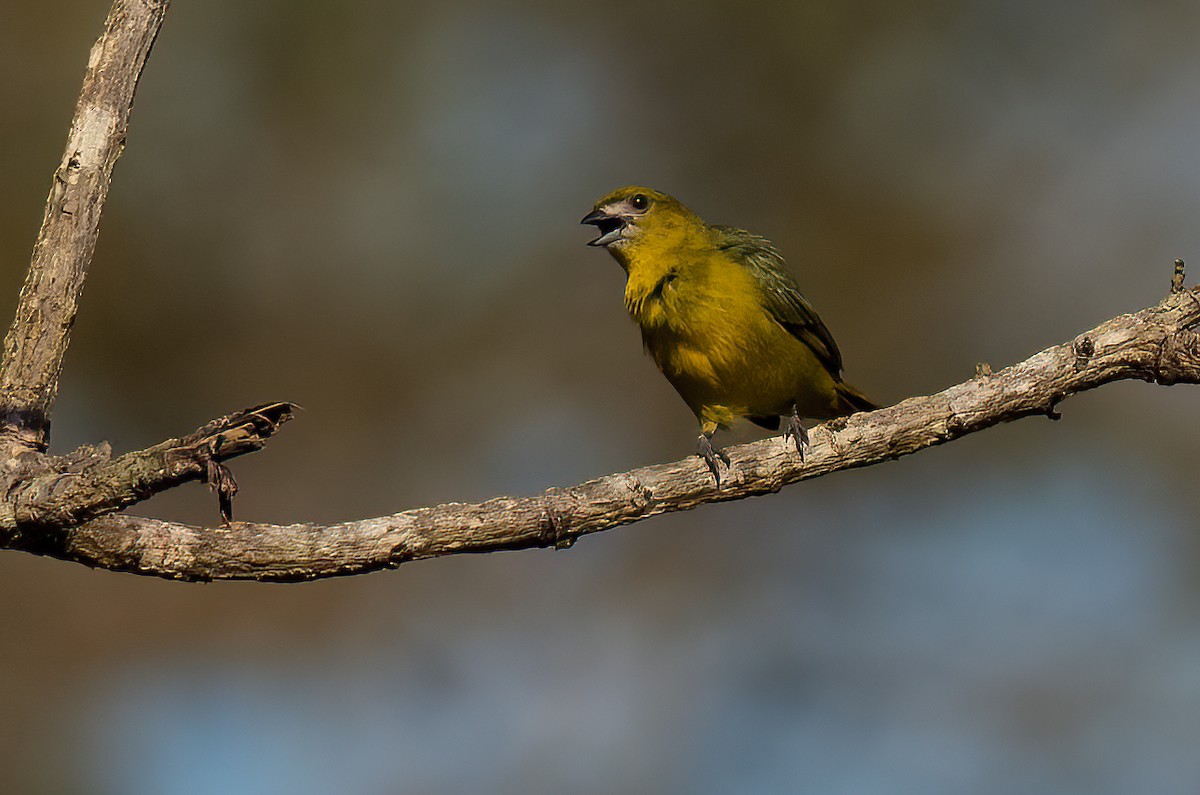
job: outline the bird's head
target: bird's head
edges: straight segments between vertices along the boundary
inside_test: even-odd
[[[630,186],[615,190],[597,202],[592,211],[582,219],[580,223],[595,225],[601,234],[591,241],[587,245],[604,247],[624,264],[635,250],[647,244],[658,246],[671,246],[698,228],[703,228],[704,224],[693,212],[672,196],[646,187]]]

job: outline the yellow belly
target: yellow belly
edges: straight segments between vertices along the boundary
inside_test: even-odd
[[[837,415],[837,383],[809,347],[789,333],[765,312],[753,292],[741,300],[724,295],[714,301],[702,294],[680,296],[667,293],[658,306],[647,306],[642,331],[646,350],[702,423],[726,426],[737,417],[790,414],[794,404],[802,417],[825,418]]]
[[[757,337],[751,334],[729,335],[718,345],[711,345],[702,340],[684,340],[670,334],[647,335],[647,348],[658,366],[700,420],[726,426],[737,417],[791,414],[794,404],[801,417],[824,418],[836,415],[836,383],[809,348],[780,328],[780,334]]]

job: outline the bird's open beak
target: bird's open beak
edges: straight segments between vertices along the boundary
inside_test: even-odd
[[[597,208],[585,216],[580,223],[594,225],[599,229],[601,234],[596,238],[588,242],[588,246],[606,246],[622,238],[622,233],[627,223],[625,218],[619,215],[612,214],[601,208]]]

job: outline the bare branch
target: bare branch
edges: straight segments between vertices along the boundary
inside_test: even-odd
[[[136,85],[167,10],[168,0],[117,0],[109,13],[105,32],[92,49],[62,162],[54,175],[44,217],[13,323],[5,339],[3,361],[0,371],[0,428],[22,447],[44,451],[63,361],[87,271],[97,241],[100,216],[115,164],[123,149]]]
[[[0,378],[0,546],[22,546],[53,538],[56,531],[122,508],[188,480],[204,478],[217,493],[222,517],[231,519],[236,482],[222,461],[258,449],[294,412],[291,403],[268,404],[217,419],[189,435],[113,459],[107,445],[83,447],[66,456],[45,455],[51,413],[78,303],[98,236],[99,222],[115,164],[123,150],[136,87],[167,10],[169,0],[114,0],[104,31],[91,52],[63,159],[54,176],[42,224],[12,326],[6,336]]]
[[[306,580],[394,567],[407,561],[460,553],[571,545],[578,537],[660,514],[775,492],[786,484],[893,459],[1005,422],[1032,415],[1055,416],[1055,406],[1067,396],[1117,380],[1138,379],[1163,383],[1200,383],[1200,336],[1191,327],[1200,321],[1200,297],[1194,289],[1173,292],[1157,306],[1117,318],[994,374],[983,368],[976,377],[931,396],[911,398],[891,407],[825,423],[810,430],[811,444],[804,462],[778,437],[728,449],[733,465],[717,490],[704,463],[696,457],[622,473],[524,498],[499,497],[477,504],[449,504],[327,526],[304,524],[285,526],[236,522],[222,528],[206,529],[138,517],[107,516],[48,537],[44,535],[12,546],[100,567],[185,580],[233,579]]]
[[[167,0],[115,0],[105,32],[93,50],[63,161],[56,173],[41,230],[0,369],[0,546],[112,569],[186,580],[228,579],[303,580],[369,571],[441,555],[539,547],[568,547],[579,537],[663,513],[773,492],[790,483],[897,458],[997,424],[1035,414],[1057,418],[1056,405],[1065,397],[1115,380],[1140,379],[1166,384],[1200,382],[1200,295],[1183,287],[1183,263],[1177,261],[1170,295],[1157,306],[1119,317],[998,373],[981,364],[974,378],[931,396],[908,399],[892,407],[828,422],[811,430],[807,457],[802,462],[790,445],[774,439],[728,449],[733,464],[717,489],[704,463],[695,457],[609,476],[527,498],[500,497],[477,504],[449,504],[327,526],[308,524],[286,526],[229,522],[235,484],[222,460],[258,449],[294,412],[291,403],[270,404],[217,419],[187,436],[113,459],[107,446],[87,447],[57,458],[44,454],[57,383],[114,165],[122,150],[135,87],[168,5]],[[217,491],[226,526],[212,529],[110,514],[158,491],[202,477]]]
[[[272,403],[245,410],[213,420],[185,437],[167,440],[152,447],[112,458],[107,447],[84,447],[65,457],[30,457],[32,473],[16,479],[6,495],[13,514],[0,517],[0,533],[47,533],[61,527],[72,526],[125,507],[185,482],[202,479],[227,490],[226,503],[237,487],[220,462],[261,449],[278,428],[293,417],[296,407],[289,403]]]

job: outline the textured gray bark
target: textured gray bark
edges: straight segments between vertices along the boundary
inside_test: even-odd
[[[0,443],[0,546],[111,569],[185,580],[238,579],[293,581],[364,572],[448,554],[571,545],[578,537],[660,514],[774,492],[790,483],[897,458],[997,424],[1032,415],[1056,417],[1055,406],[1067,396],[1117,380],[1138,379],[1166,384],[1200,382],[1200,293],[1184,289],[1182,263],[1177,262],[1170,293],[1159,305],[1116,318],[995,374],[983,367],[976,377],[938,393],[819,425],[810,431],[811,445],[803,462],[790,445],[777,438],[726,449],[733,463],[717,488],[703,461],[695,457],[618,474],[524,498],[500,497],[476,504],[454,503],[332,525],[277,525],[228,521],[221,527],[202,528],[113,513],[146,497],[189,480],[206,479],[219,493],[223,514],[236,487],[221,461],[259,448],[294,412],[291,403],[274,403],[219,418],[185,437],[113,458],[104,444],[54,458],[43,453],[62,359],[95,240],[112,166],[122,147],[133,91],[166,8],[166,2],[116,1],[105,34],[94,49],[62,167],[56,173],[43,226],[0,369],[3,431]]]
[[[123,149],[135,89],[169,4],[164,0],[124,0],[114,3],[107,20],[105,32],[93,47],[62,160],[54,175],[41,228],[34,249],[29,272],[19,298],[16,317],[6,337],[0,376],[0,426],[9,442],[44,451],[49,431],[49,418],[57,393],[58,381],[80,295],[97,240],[100,217],[114,167]]]
[[[123,149],[136,86],[166,13],[168,0],[116,0],[108,16],[104,32],[92,49],[61,164],[55,170],[42,224],[0,364],[0,542],[0,546],[29,549],[51,543],[61,529],[122,508],[188,480],[206,479],[217,493],[222,514],[228,516],[236,485],[222,461],[257,449],[294,413],[289,403],[270,404],[220,417],[187,436],[113,458],[107,445],[87,446],[64,456],[46,456],[51,414],[70,333],[98,236],[100,218],[115,164]]]
[[[235,522],[222,528],[208,529],[136,517],[109,515],[58,535],[54,547],[34,550],[99,567],[188,580],[226,579],[305,580],[389,568],[408,561],[460,553],[570,546],[578,537],[664,513],[774,492],[787,484],[898,458],[997,424],[1033,415],[1056,417],[1055,406],[1067,396],[1117,380],[1137,379],[1167,384],[1200,382],[1200,336],[1190,328],[1200,320],[1200,294],[1188,290],[1173,292],[1157,306],[1117,318],[999,372],[983,374],[931,396],[910,398],[890,407],[825,423],[810,430],[811,445],[804,461],[779,437],[726,449],[733,463],[717,489],[704,463],[694,455],[672,463],[642,468],[525,498],[500,497],[475,504],[451,503],[387,516],[328,525],[279,525]]]

